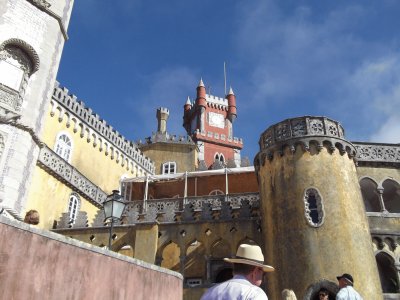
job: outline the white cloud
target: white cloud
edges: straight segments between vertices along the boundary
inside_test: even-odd
[[[370,139],[372,142],[391,143],[400,143],[400,118],[397,116],[391,116],[385,121],[375,133],[371,135]]]
[[[241,87],[249,89],[245,92],[251,96],[251,110],[255,108],[261,117],[273,119],[280,115],[284,118],[307,114],[326,115],[343,123],[351,139],[377,139],[380,134],[385,141],[395,137],[399,130],[400,95],[400,54],[395,42],[383,44],[374,39],[370,39],[365,32],[369,30],[368,17],[375,13],[373,8],[367,5],[342,5],[326,11],[314,10],[312,6],[301,6],[285,10],[273,1],[264,1],[256,4],[239,6],[242,18],[238,23],[239,31],[236,42],[239,50],[238,55],[252,71],[249,82]]]

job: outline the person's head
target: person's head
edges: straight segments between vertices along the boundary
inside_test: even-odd
[[[255,266],[246,264],[238,263],[233,263],[233,274],[236,275],[241,275],[245,277],[254,285],[259,286],[261,285],[264,273],[264,270],[260,267]]]
[[[24,222],[28,224],[35,225],[39,224],[39,213],[35,210],[29,210],[26,214],[24,220]]]
[[[351,285],[349,286],[353,286],[354,282],[352,275],[345,273],[343,275],[339,276],[337,276],[338,284],[339,282],[339,287],[341,288]]]
[[[270,272],[274,271],[274,268],[268,265],[264,265],[264,257],[260,247],[256,245],[241,244],[238,249],[235,258],[225,258],[224,260],[228,262],[233,263],[233,274],[238,275],[242,275],[246,277],[251,283],[258,286],[261,284],[264,272]]]
[[[329,298],[329,291],[325,288],[321,288],[318,293],[319,299],[322,300],[328,300]]]
[[[282,300],[297,300],[297,298],[293,290],[288,289],[284,289],[282,292]]]

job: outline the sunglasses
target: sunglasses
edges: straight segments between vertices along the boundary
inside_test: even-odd
[[[323,293],[319,294],[319,296],[328,296],[328,294],[321,294]]]

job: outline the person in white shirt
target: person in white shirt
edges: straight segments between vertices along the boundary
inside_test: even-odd
[[[363,299],[360,295],[353,287],[354,281],[352,275],[345,273],[344,274],[340,276],[336,276],[339,283],[339,287],[340,289],[337,295],[336,296],[336,300],[363,300]]]
[[[267,296],[263,290],[259,287],[262,282],[264,272],[270,272],[275,271],[273,267],[264,264],[264,257],[259,246],[255,245],[241,244],[238,249],[235,258],[225,258],[224,260],[233,264],[233,278],[210,288],[201,298],[201,300],[268,300]]]

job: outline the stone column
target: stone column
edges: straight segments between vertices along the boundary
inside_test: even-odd
[[[379,197],[380,204],[381,210],[381,212],[385,213],[389,213],[388,212],[385,207],[383,199],[383,193],[384,189],[381,187],[379,188],[377,188],[377,190]]]
[[[158,224],[153,224],[155,225],[141,226],[136,230],[135,251],[135,258],[145,261],[154,265],[156,256],[157,249],[158,235]]]
[[[275,267],[276,271],[268,275],[270,288],[266,293],[273,299],[279,299],[282,290],[289,287],[294,290],[299,299],[303,299],[310,288],[317,287],[321,281],[337,284],[336,276],[345,273],[353,274],[356,289],[360,291],[365,300],[383,299],[375,258],[372,250],[370,233],[354,162],[355,149],[353,145],[345,140],[343,134],[344,130],[338,122],[323,117],[303,117],[287,120],[270,127],[260,136],[260,151],[254,160],[259,183],[262,219],[264,231],[266,262]]]

